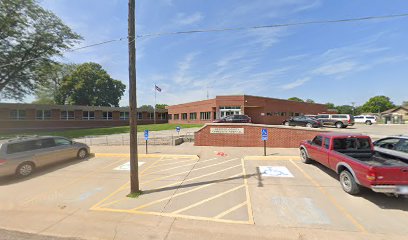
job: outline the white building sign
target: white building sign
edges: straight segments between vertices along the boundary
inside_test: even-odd
[[[244,134],[244,128],[210,128],[210,133],[213,134]]]
[[[259,169],[262,176],[267,177],[280,177],[289,178],[294,177],[291,173],[286,167],[282,166],[260,166]]]

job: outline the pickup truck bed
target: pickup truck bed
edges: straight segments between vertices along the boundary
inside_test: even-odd
[[[395,159],[387,157],[387,158],[380,155],[379,153],[375,152],[374,154],[370,153],[363,153],[365,154],[357,153],[359,154],[351,153],[343,153],[339,151],[337,151],[338,153],[346,155],[362,162],[370,166],[378,166],[376,167],[382,166],[387,167],[385,166],[396,167],[398,166],[403,167],[408,167],[408,162],[405,161],[400,159]]]

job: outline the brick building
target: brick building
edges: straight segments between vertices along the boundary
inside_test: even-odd
[[[111,107],[89,106],[61,105],[19,104],[21,103],[0,103],[0,132],[5,132],[25,130],[36,129],[48,129],[52,130],[59,129],[82,128],[110,127],[119,126],[124,126],[129,124],[129,107]],[[137,114],[138,124],[152,124],[154,121],[154,116],[153,109],[143,109],[139,108]],[[167,109],[156,109],[156,123],[167,123]]]
[[[168,112],[169,123],[185,124],[188,123],[207,123],[219,118],[234,114],[244,114],[250,116],[253,123],[266,124],[280,124],[286,119],[292,116],[295,116],[327,112],[327,108],[325,104],[306,103],[280,99],[246,95],[230,95],[228,96],[216,96],[216,98],[212,99],[169,106],[167,106]]]

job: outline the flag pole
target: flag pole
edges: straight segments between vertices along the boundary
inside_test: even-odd
[[[156,124],[156,93],[157,91],[156,86],[156,82],[154,88],[155,95],[154,110],[154,124]]]

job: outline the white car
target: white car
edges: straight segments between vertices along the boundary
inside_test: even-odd
[[[401,158],[402,159],[408,160],[408,136],[391,136],[393,137],[389,137],[378,140],[373,143],[374,145],[374,150],[384,155]],[[408,171],[408,169],[405,170]]]
[[[377,122],[376,116],[368,115],[358,115],[360,116],[355,116],[354,119],[355,123],[365,123],[367,125],[372,125],[372,124]]]

